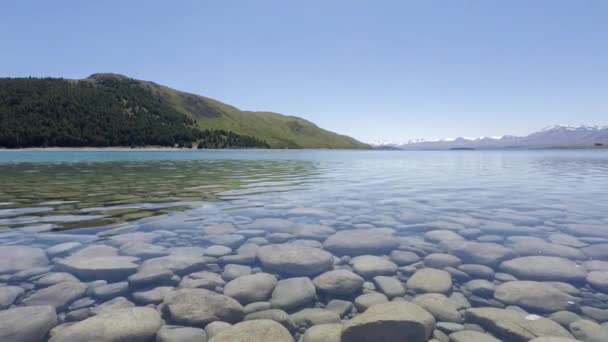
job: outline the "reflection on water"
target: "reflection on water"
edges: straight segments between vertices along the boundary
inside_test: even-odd
[[[24,262],[14,267],[0,261],[0,284],[20,288],[12,299],[0,304],[0,309],[41,304],[54,305],[61,323],[82,321],[93,316],[107,302],[119,297],[135,306],[170,306],[166,295],[185,287],[205,288],[229,295],[226,282],[252,272],[268,272],[278,279],[306,276],[313,278],[333,268],[352,271],[366,280],[346,295],[324,287],[315,279],[316,296],[292,307],[271,290],[253,301],[233,294],[243,305],[261,301],[292,314],[304,307],[325,307],[335,298],[353,303],[337,316],[340,323],[365,311],[367,300],[402,298],[428,309],[438,322],[439,333],[450,334],[465,329],[464,323],[479,323],[487,333],[514,342],[548,334],[530,326],[525,332],[507,333],[487,322],[489,313],[464,310],[491,307],[553,317],[552,335],[574,337],[575,329],[551,315],[565,311],[600,324],[608,319],[608,157],[604,151],[505,151],[403,152],[293,151],[199,151],[183,152],[0,152],[0,242],[0,256],[5,257],[18,251],[5,246],[35,247],[24,252]],[[259,256],[258,247],[286,243],[293,249],[308,248],[298,269],[312,269],[304,274],[289,269],[289,263],[279,267]],[[93,250],[92,256],[105,255],[117,263],[133,263],[105,276],[94,264],[81,264],[78,258],[103,244],[104,251]],[[67,298],[47,289],[65,281],[69,275],[72,282],[86,282],[85,290],[70,288],[74,296]],[[320,253],[321,249],[336,256],[329,268],[307,264],[306,255]],[[206,323],[188,323],[179,313],[159,311],[165,321],[179,325],[204,327]],[[170,277],[139,281],[128,277],[151,271],[168,271]],[[97,281],[95,286],[126,287],[110,295],[96,294],[90,287]],[[312,322],[300,319],[296,314],[294,336],[299,337]],[[430,300],[455,309],[448,314],[437,311]],[[360,255],[380,256],[395,269],[377,260],[357,260]],[[429,298],[426,292],[441,292],[443,297]],[[230,275],[236,264],[243,265],[236,276]],[[362,231],[364,236],[348,237],[350,231]],[[497,320],[511,319],[501,310]],[[429,270],[442,270],[440,274],[424,275]],[[521,293],[535,294],[530,299]]]

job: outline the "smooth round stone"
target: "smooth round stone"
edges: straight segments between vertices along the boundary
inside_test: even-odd
[[[5,342],[18,342],[33,341],[31,342],[43,341],[51,329],[57,325],[58,321],[55,308],[51,306],[30,306],[28,307],[19,307],[6,310],[0,311],[0,341]]]
[[[452,241],[456,241],[456,242],[464,240],[462,236],[455,232],[448,230],[433,230],[425,233],[424,234],[425,239],[435,242]]]
[[[594,244],[590,246],[586,247],[583,247],[582,250],[586,256],[590,259],[604,260],[608,260],[608,243],[602,243],[600,244]]]
[[[519,279],[526,280],[553,281],[580,282],[585,280],[587,273],[585,268],[572,261],[559,257],[537,256],[530,256],[526,257],[521,257],[503,262],[500,266],[501,271],[511,274]]]
[[[178,255],[172,254],[167,256],[149,259],[144,261],[138,271],[158,270],[161,269],[168,270],[180,276],[183,276],[190,273],[202,270],[206,267],[208,263],[212,263],[216,261],[216,259],[211,257],[205,257],[185,255]]]
[[[589,271],[604,271],[608,272],[608,261],[594,260],[590,260],[583,262],[583,266]]]
[[[244,311],[246,315],[250,314],[255,312],[268,310],[272,308],[272,304],[269,302],[254,302],[248,304],[244,306]]]
[[[487,265],[487,266],[492,267],[498,266],[502,261],[516,257],[516,253],[511,249],[505,247],[499,244],[491,243],[467,242],[456,241],[456,242],[449,245],[449,249],[450,253],[460,258],[463,262],[468,263]]]
[[[351,262],[353,266],[353,270],[358,274],[365,278],[371,278],[375,276],[382,275],[394,275],[397,271],[397,265],[390,261],[381,257],[376,256],[372,255],[361,255],[363,256],[358,256],[352,259]]]
[[[211,342],[293,342],[295,341],[287,329],[277,322],[270,320],[252,320],[239,323],[223,330],[208,341]]]
[[[159,285],[174,284],[174,274],[170,270],[162,269],[149,269],[147,270],[140,271],[128,277],[128,281],[131,286],[136,287]]]
[[[207,226],[202,228],[201,230],[202,234],[207,235],[217,235],[232,234],[237,232],[236,228],[235,227],[232,223],[222,223],[220,224],[216,224]]]
[[[502,341],[488,334],[472,330],[464,330],[449,334],[450,342],[500,342]]]
[[[442,321],[459,323],[463,322],[462,315],[458,311],[457,306],[452,303],[445,295],[437,293],[429,293],[427,294],[419,295],[414,298],[412,302],[420,306],[432,314],[438,321]]]
[[[128,256],[138,257],[143,259],[164,256],[169,254],[165,247],[141,242],[132,242],[124,244],[120,247],[119,252],[121,255]]]
[[[257,256],[264,268],[278,272],[293,275],[298,275],[307,276],[321,273],[332,268],[334,259],[333,255],[321,249],[292,244],[281,244],[277,245],[269,245],[260,247],[257,252]]]
[[[98,286],[92,289],[90,293],[93,297],[97,299],[104,300],[125,295],[128,291],[129,287],[129,283],[125,281],[126,282],[121,282]]]
[[[25,246],[21,246],[0,246],[0,274],[14,273],[28,269],[47,266],[49,262],[46,255],[45,251],[39,248]]]
[[[38,287],[47,287],[58,283],[71,281],[75,282],[79,282],[78,278],[75,277],[69,273],[65,272],[52,272],[48,273],[34,281],[34,284]]]
[[[222,331],[232,326],[230,323],[223,322],[219,321],[215,321],[210,323],[205,327],[205,331],[207,335],[207,339],[209,340],[218,334]]]
[[[4,286],[0,288],[0,311],[8,308],[15,302],[17,298],[23,295],[25,291],[23,288],[16,286]]]
[[[245,321],[250,320],[269,319],[277,322],[284,326],[288,331],[293,332],[296,330],[296,326],[292,319],[291,319],[289,314],[283,310],[277,309],[270,309],[266,310],[255,312],[246,315],[244,319]]]
[[[110,312],[105,312],[82,321],[73,324],[59,330],[57,333],[53,334],[49,342],[69,342],[92,341],[106,342],[115,341],[145,341],[154,338],[161,325],[161,318],[159,314],[155,309],[142,307],[130,308],[120,309]]]
[[[436,329],[437,329],[447,334],[449,334],[460,331],[463,331],[465,328],[463,324],[456,323],[450,322],[440,321],[436,323]]]
[[[70,273],[82,280],[94,280],[101,279],[111,281],[119,281],[125,279],[129,276],[137,271],[138,267],[137,263],[138,259],[134,257],[122,256],[103,256],[91,257],[76,255],[57,260],[54,266],[56,270]]]
[[[370,307],[377,304],[389,302],[388,298],[384,294],[376,292],[371,292],[369,293],[363,294],[355,298],[354,302],[356,307],[359,312],[364,312]]]
[[[420,261],[420,257],[415,253],[409,251],[393,250],[390,254],[390,258],[393,262],[399,266],[409,265]]]
[[[549,243],[541,239],[535,238],[526,238],[528,237],[517,240],[509,246],[521,256],[554,256],[577,260],[586,259],[585,254],[580,249],[566,246]]]
[[[560,337],[544,336],[546,337],[539,337],[532,340],[529,341],[531,342],[580,342],[579,340],[570,338]]]
[[[167,314],[174,321],[180,324],[202,328],[209,323],[218,320],[230,323],[234,323],[242,320],[244,316],[243,306],[235,300],[227,296],[203,289],[180,289],[170,293],[166,296],[163,303]]]
[[[224,280],[228,282],[239,277],[251,274],[253,269],[249,266],[236,264],[228,264],[224,266],[224,269],[221,276]]]
[[[407,288],[416,292],[423,293],[442,293],[446,294],[450,292],[452,288],[452,282],[450,274],[448,272],[431,268],[423,268],[412,275],[408,280],[406,284]]]
[[[598,290],[603,292],[608,293],[608,271],[593,271],[589,273],[588,274],[586,278],[587,282],[594,288]]]
[[[160,234],[156,233],[136,232],[131,233],[126,233],[112,236],[107,240],[108,244],[115,246],[121,246],[128,243],[146,243],[151,244],[158,240],[162,237]]]
[[[315,224],[299,224],[297,227],[296,234],[298,238],[307,239],[311,239],[321,241],[325,240],[328,237],[332,235],[336,232],[333,228],[323,225]]]
[[[435,320],[432,315],[418,305],[403,301],[398,301],[374,305],[362,313],[345,323],[341,340],[346,342],[389,341],[399,341],[426,342],[430,337],[435,326]]]
[[[291,278],[280,280],[273,291],[270,301],[273,307],[285,310],[290,310],[307,305],[313,302],[316,295],[316,291],[315,287],[310,279],[306,277],[299,277],[297,278]]]
[[[471,293],[478,296],[485,297],[492,297],[494,294],[495,288],[494,284],[484,279],[476,279],[468,282],[464,285],[465,289]]]
[[[68,307],[70,303],[84,296],[87,289],[87,285],[79,282],[62,282],[39,290],[35,292],[30,296],[25,298],[20,302],[26,306],[51,306],[55,308],[59,311]]]
[[[495,297],[503,303],[521,306],[523,308],[535,311],[548,313],[570,309],[574,303],[575,298],[553,286],[553,285],[541,282],[527,281],[513,281],[504,283],[496,288]]]
[[[457,307],[458,310],[470,308],[471,306],[470,302],[467,299],[462,293],[458,292],[453,292],[449,297],[450,302]]]
[[[446,267],[456,267],[462,263],[461,259],[455,256],[449,254],[439,253],[433,253],[428,255],[424,258],[424,262],[427,267],[442,269]]]
[[[384,276],[377,276],[373,278],[374,283],[379,291],[384,294],[389,298],[401,297],[401,296],[405,295],[405,289],[402,283],[397,279],[392,277]]]
[[[570,330],[574,336],[576,338],[582,341],[589,342],[601,342],[608,341],[608,328],[602,326],[596,323],[589,320],[579,320],[570,324]]]
[[[318,325],[315,325],[307,329],[304,335],[303,334],[302,342],[341,342],[342,331],[343,327],[342,324],[322,324]]]
[[[570,333],[559,324],[549,319],[534,315],[529,315],[510,310],[496,308],[484,307],[467,309],[465,313],[465,318],[468,323],[473,323],[478,324],[494,335],[506,341],[527,341],[534,338],[543,336],[572,337]]]
[[[290,315],[291,319],[297,327],[308,327],[321,324],[340,323],[341,319],[339,315],[332,311],[326,309],[320,308],[306,308]]]
[[[341,269],[326,272],[314,278],[313,283],[319,291],[327,294],[339,296],[346,296],[354,294],[360,291],[364,280],[362,277],[350,271]]]
[[[395,232],[391,229],[378,228],[374,229],[368,229],[348,230],[340,231],[328,237],[324,243],[324,248],[338,255],[352,255],[379,254],[385,254],[397,248],[399,243],[393,234]]]
[[[212,290],[219,286],[224,286],[226,283],[220,275],[216,273],[205,271],[198,272],[192,273],[182,278],[179,285],[180,288],[202,288]]]
[[[351,313],[353,308],[353,304],[349,301],[336,299],[331,299],[327,304],[325,308],[329,310],[333,311],[337,313],[342,317],[343,317]]]
[[[104,312],[112,312],[116,310],[121,309],[135,307],[135,304],[123,297],[117,297],[113,299],[103,303],[90,309],[91,314],[95,315],[100,314]]]
[[[65,255],[69,254],[82,246],[82,243],[78,242],[65,242],[48,248],[46,251],[47,255],[52,258],[57,257],[65,256]]]
[[[230,254],[232,253],[232,249],[228,247],[219,245],[209,246],[205,251],[205,255],[211,256],[214,257],[219,257]]]
[[[490,280],[494,278],[495,273],[493,269],[489,267],[484,265],[472,264],[463,264],[458,266],[458,270],[466,273],[472,277],[477,278],[490,279]]]
[[[235,279],[227,283],[224,288],[224,294],[235,299],[244,305],[254,302],[258,302],[268,300],[278,281],[275,276],[267,273],[255,273],[257,274],[246,275]]]
[[[548,316],[548,318],[558,323],[566,328],[568,328],[571,323],[579,320],[583,318],[582,317],[575,313],[571,311],[557,311],[559,312],[555,312]]]
[[[166,286],[158,287],[144,291],[140,291],[132,293],[132,296],[135,302],[141,305],[157,304],[161,303],[168,294],[172,293],[176,289],[173,287]]]
[[[205,330],[198,328],[176,326],[168,325],[164,325],[157,333],[156,338],[156,342],[203,342],[207,341],[207,336]]]
[[[269,243],[278,244],[288,242],[286,241],[293,239],[295,236],[293,234],[285,233],[274,233],[267,236],[267,239]]]

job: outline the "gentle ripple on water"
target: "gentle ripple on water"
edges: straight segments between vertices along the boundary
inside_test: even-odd
[[[306,307],[337,308],[342,298],[355,304],[339,312],[338,320],[346,322],[367,307],[366,301],[397,297],[414,302],[431,312],[437,321],[436,338],[463,328],[463,323],[478,323],[490,334],[510,342],[548,334],[582,338],[582,333],[608,338],[607,328],[588,322],[570,327],[569,320],[582,318],[600,324],[608,321],[608,155],[603,151],[461,151],[455,152],[279,151],[113,152],[30,152],[0,151],[0,307],[5,313],[18,307],[43,304],[55,306],[59,324],[82,321],[97,314],[109,301],[161,308],[171,304],[167,296],[179,287],[204,287],[223,294],[227,280],[253,271],[270,273],[282,281],[251,301],[235,295],[243,305],[253,301],[268,301],[292,314]],[[286,279],[301,276],[316,277],[332,268],[350,270],[366,278],[347,294],[334,293],[315,281],[316,295],[295,306],[281,306],[271,290]],[[550,333],[535,326],[513,333],[488,322],[487,312],[464,311],[468,308],[495,307],[518,311],[515,325],[542,324],[534,317],[552,317]],[[258,246],[286,244],[301,261],[296,270],[290,270],[289,255],[275,262],[255,257]],[[108,272],[78,269],[74,264],[81,256],[85,252],[85,259],[102,255],[127,266]],[[335,316],[305,311],[292,315],[296,339],[313,322],[333,322]],[[320,251],[318,247],[334,255],[333,266],[307,264],[307,257]],[[126,278],[149,270],[169,272],[169,277],[140,281]],[[203,327],[207,322],[187,323],[177,314],[159,310],[166,322]],[[361,255],[381,256],[381,260],[356,257]],[[364,232],[349,240],[348,231]],[[66,324],[54,329],[59,337]],[[426,292],[440,292],[446,295],[422,295]],[[47,339],[46,329],[38,339]],[[5,328],[0,322],[0,338]]]

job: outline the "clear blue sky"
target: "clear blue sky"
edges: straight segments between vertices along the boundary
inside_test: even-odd
[[[297,1],[85,1],[21,1],[3,1],[0,5],[0,76],[60,76],[68,78],[82,78],[96,72],[115,72],[215,98],[243,109],[272,111],[304,117],[323,127],[367,141],[378,138],[404,139],[408,138],[524,134],[551,124],[608,124],[608,1],[527,1],[511,0],[497,1],[366,1],[350,0]]]

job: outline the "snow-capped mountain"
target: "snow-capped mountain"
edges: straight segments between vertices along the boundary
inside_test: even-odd
[[[387,145],[409,150],[419,150],[432,149],[436,150],[457,149],[506,149],[511,148],[515,149],[524,148],[581,148],[603,146],[608,146],[608,126],[578,126],[554,125],[542,129],[538,131],[523,137],[506,135],[499,137],[483,137],[473,138],[461,137],[453,139],[420,139],[412,140],[399,144],[387,144]]]

